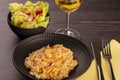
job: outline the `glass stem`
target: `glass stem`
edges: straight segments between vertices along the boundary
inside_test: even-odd
[[[66,15],[66,29],[69,30],[70,28],[69,21],[70,19],[69,18],[70,12],[67,12]]]

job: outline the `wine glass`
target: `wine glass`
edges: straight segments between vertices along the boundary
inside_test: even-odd
[[[82,0],[55,0],[56,3],[58,7],[66,13],[66,28],[65,29],[61,28],[63,29],[59,29],[54,33],[63,34],[74,37],[74,38],[78,38],[79,40],[80,36],[80,33],[79,32],[75,30],[70,28],[69,21],[70,20],[69,17],[70,13],[71,13],[77,10],[81,4],[82,2]]]

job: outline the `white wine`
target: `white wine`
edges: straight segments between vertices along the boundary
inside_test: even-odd
[[[55,33],[67,35],[78,39],[80,38],[80,36],[79,32],[75,30],[70,28],[69,23],[69,19],[70,21],[69,17],[70,13],[71,13],[77,10],[81,4],[82,2],[82,0],[55,0],[57,6],[66,13],[66,28],[65,29],[61,28],[63,29],[58,29]]]
[[[73,12],[74,11],[81,5],[82,1],[83,0],[55,0],[55,1],[59,8],[66,12]]]

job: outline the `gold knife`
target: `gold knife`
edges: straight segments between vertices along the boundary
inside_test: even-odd
[[[97,65],[96,65],[98,73],[98,80],[104,80],[104,76],[103,75],[101,66],[97,61],[94,49],[93,44],[91,41],[91,45],[93,56]]]

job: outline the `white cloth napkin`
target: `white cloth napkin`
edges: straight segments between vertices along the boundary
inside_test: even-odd
[[[116,79],[116,80],[120,80],[120,43],[117,41],[113,39],[110,41],[111,48],[112,58],[111,60],[114,72]],[[91,64],[87,71],[82,75],[75,80],[98,80],[97,70],[95,61],[94,59],[91,63]],[[112,80],[111,77],[110,68],[108,63],[103,57],[100,51],[101,57],[102,67],[105,80]]]

